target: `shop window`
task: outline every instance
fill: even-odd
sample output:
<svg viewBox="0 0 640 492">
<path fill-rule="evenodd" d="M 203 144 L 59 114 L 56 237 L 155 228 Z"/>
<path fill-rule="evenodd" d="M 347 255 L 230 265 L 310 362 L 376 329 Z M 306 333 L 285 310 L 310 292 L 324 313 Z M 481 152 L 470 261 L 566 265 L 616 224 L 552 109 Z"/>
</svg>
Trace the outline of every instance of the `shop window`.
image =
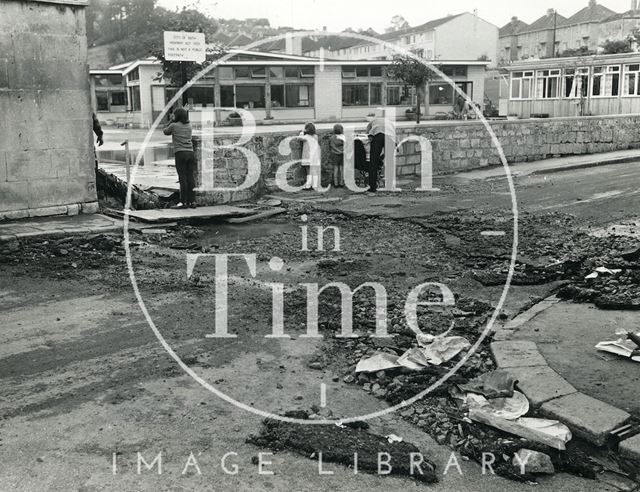
<svg viewBox="0 0 640 492">
<path fill-rule="evenodd" d="M 536 81 L 536 98 L 541 99 L 557 99 L 559 96 L 560 76 L 560 72 L 559 68 L 554 70 L 541 70 L 537 72 Z"/>
<path fill-rule="evenodd" d="M 271 107 L 275 108 L 285 107 L 285 85 L 271 85 Z"/>
<path fill-rule="evenodd" d="M 369 84 L 353 84 L 351 85 L 343 85 L 342 90 L 343 106 L 369 106 Z"/>
<path fill-rule="evenodd" d="M 286 107 L 308 107 L 313 106 L 313 86 L 307 85 L 286 85 Z"/>
<path fill-rule="evenodd" d="M 236 88 L 236 107 L 248 109 L 261 108 L 265 108 L 265 86 L 259 86 L 237 85 Z"/>
<path fill-rule="evenodd" d="M 387 88 L 387 105 L 392 106 L 411 105 L 411 96 L 410 87 L 407 85 L 399 85 L 395 86 L 389 85 Z"/>
<path fill-rule="evenodd" d="M 234 94 L 234 86 L 220 86 L 220 96 L 221 100 L 220 103 L 222 107 L 226 108 L 235 107 Z"/>
</svg>

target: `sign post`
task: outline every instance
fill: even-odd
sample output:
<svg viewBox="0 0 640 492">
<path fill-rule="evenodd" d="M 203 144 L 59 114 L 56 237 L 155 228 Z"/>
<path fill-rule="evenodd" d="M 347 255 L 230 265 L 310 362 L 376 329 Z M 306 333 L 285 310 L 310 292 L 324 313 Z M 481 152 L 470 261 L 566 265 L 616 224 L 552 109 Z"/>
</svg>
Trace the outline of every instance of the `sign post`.
<svg viewBox="0 0 640 492">
<path fill-rule="evenodd" d="M 186 85 L 186 62 L 192 62 L 203 63 L 206 59 L 206 45 L 204 33 L 191 32 L 164 31 L 164 59 L 170 61 L 180 61 L 181 79 L 182 88 Z M 183 107 L 187 100 L 186 92 L 182 95 Z"/>
</svg>

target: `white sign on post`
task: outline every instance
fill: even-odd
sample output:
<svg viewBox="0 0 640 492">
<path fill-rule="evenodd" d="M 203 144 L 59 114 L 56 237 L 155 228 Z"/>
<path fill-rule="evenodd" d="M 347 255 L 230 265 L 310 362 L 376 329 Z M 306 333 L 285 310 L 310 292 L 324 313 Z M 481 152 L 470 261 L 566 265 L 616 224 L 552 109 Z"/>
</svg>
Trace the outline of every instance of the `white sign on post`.
<svg viewBox="0 0 640 492">
<path fill-rule="evenodd" d="M 204 62 L 206 58 L 206 50 L 205 37 L 204 33 L 164 31 L 164 55 L 166 60 L 173 61 L 188 61 L 200 63 Z"/>
</svg>

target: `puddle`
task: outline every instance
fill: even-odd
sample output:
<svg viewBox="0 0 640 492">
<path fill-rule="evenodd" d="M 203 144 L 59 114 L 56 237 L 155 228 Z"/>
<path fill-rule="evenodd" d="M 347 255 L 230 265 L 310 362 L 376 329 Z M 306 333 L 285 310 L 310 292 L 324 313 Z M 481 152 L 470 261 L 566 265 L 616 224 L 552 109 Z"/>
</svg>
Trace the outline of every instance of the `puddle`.
<svg viewBox="0 0 640 492">
<path fill-rule="evenodd" d="M 202 237 L 199 238 L 198 243 L 204 246 L 218 245 L 228 243 L 283 233 L 286 232 L 293 232 L 299 230 L 299 224 L 278 223 L 261 222 L 259 223 L 235 224 L 215 224 L 201 225 L 200 227 L 205 231 Z"/>
</svg>

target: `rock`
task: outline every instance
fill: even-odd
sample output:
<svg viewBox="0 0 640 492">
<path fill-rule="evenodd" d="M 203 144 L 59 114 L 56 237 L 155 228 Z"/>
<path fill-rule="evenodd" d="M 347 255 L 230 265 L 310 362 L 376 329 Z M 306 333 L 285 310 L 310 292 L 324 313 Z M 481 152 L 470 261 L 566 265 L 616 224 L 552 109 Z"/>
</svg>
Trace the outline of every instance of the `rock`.
<svg viewBox="0 0 640 492">
<path fill-rule="evenodd" d="M 352 383 L 356 380 L 355 379 L 354 375 L 350 374 L 343 378 L 343 381 L 346 383 Z"/>
<path fill-rule="evenodd" d="M 524 474 L 554 474 L 555 470 L 551 458 L 546 454 L 524 448 L 518 451 L 512 460 L 512 464 L 516 471 L 516 473 L 522 474 L 524 470 Z"/>
<path fill-rule="evenodd" d="M 310 362 L 308 365 L 309 368 L 313 370 L 322 370 L 324 367 L 323 363 L 318 361 L 313 361 L 315 362 Z"/>
</svg>

